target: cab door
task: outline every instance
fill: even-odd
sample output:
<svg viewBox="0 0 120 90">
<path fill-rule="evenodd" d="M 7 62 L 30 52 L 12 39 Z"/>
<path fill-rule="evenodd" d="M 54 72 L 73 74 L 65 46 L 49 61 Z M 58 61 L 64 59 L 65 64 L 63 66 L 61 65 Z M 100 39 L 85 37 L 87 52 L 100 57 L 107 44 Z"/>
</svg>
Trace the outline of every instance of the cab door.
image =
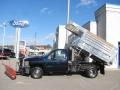
<svg viewBox="0 0 120 90">
<path fill-rule="evenodd" d="M 45 61 L 45 65 L 46 71 L 51 72 L 66 72 L 68 68 L 68 63 L 66 50 L 57 49 L 59 50 L 55 50 L 49 54 L 46 62 Z"/>
</svg>

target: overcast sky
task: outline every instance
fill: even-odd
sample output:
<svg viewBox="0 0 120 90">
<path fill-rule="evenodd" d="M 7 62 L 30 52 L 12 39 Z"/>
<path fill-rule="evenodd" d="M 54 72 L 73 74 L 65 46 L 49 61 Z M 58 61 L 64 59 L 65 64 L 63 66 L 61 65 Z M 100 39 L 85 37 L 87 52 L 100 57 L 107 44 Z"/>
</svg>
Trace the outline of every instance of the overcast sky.
<svg viewBox="0 0 120 90">
<path fill-rule="evenodd" d="M 36 33 L 37 43 L 46 44 L 52 44 L 53 40 L 52 39 L 58 25 L 61 24 L 63 25 L 66 24 L 67 12 L 67 0 L 0 0 L 0 23 L 1 24 L 4 22 L 8 22 L 14 19 L 21 20 L 28 20 L 30 24 L 29 27 L 23 28 L 22 27 L 21 34 L 21 40 L 26 40 L 27 43 L 31 43 L 34 41 L 35 31 Z M 120 0 L 71 0 L 70 13 L 70 20 L 74 21 L 81 25 L 82 25 L 90 20 L 95 20 L 94 13 L 97 9 L 103 5 L 103 4 L 108 3 L 120 5 Z M 6 31 L 5 44 L 10 44 L 14 45 L 15 41 L 15 28 L 14 28 L 8 24 L 6 28 Z M 2 35 L 3 29 L 0 25 L 0 44 L 2 44 Z"/>
</svg>

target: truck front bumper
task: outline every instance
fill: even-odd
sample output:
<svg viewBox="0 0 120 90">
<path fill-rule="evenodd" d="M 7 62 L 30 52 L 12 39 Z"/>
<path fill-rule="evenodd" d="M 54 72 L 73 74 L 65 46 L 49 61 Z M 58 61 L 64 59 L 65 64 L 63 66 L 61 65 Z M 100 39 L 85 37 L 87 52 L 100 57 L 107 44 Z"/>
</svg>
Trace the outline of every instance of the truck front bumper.
<svg viewBox="0 0 120 90">
<path fill-rule="evenodd" d="M 23 67 L 22 69 L 22 73 L 25 75 L 29 75 L 30 73 L 30 67 Z"/>
</svg>

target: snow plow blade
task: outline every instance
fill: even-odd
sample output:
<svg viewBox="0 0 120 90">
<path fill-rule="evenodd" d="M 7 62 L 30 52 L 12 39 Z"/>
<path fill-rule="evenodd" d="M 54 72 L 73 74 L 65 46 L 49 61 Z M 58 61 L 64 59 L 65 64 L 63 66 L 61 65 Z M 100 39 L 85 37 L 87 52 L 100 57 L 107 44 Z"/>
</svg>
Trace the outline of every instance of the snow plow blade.
<svg viewBox="0 0 120 90">
<path fill-rule="evenodd" d="M 3 64 L 5 67 L 5 74 L 10 78 L 13 80 L 17 79 L 16 78 L 16 70 L 14 70 L 11 66 L 4 64 Z"/>
</svg>

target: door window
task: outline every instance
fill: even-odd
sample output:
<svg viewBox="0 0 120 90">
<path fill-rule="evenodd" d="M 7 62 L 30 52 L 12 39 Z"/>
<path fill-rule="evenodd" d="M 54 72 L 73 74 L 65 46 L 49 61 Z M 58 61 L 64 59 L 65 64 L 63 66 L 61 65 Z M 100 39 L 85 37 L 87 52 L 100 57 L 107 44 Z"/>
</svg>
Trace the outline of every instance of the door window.
<svg viewBox="0 0 120 90">
<path fill-rule="evenodd" d="M 66 54 L 65 50 L 57 50 L 53 52 L 49 55 L 49 59 L 54 60 L 61 60 L 65 61 L 67 58 L 66 59 Z"/>
</svg>

